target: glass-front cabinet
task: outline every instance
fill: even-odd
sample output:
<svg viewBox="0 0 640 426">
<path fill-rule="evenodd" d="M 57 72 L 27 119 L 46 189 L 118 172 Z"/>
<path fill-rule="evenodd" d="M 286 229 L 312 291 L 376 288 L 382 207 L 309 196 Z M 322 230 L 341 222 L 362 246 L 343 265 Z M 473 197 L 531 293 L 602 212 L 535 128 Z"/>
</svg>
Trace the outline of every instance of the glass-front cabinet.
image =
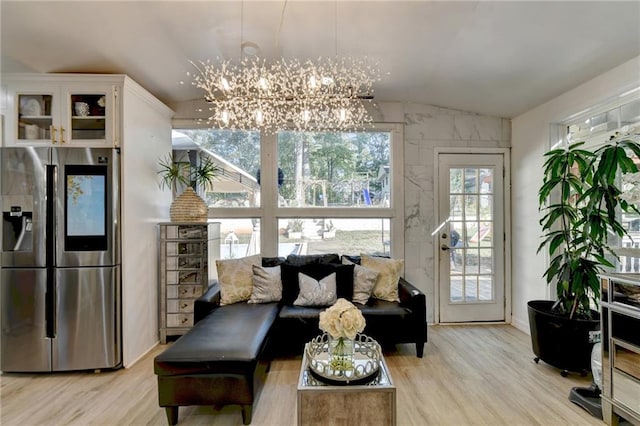
<svg viewBox="0 0 640 426">
<path fill-rule="evenodd" d="M 44 146 L 48 145 L 65 146 L 115 146 L 114 131 L 115 90 L 113 85 L 96 83 L 62 85 L 45 82 L 21 82 L 14 84 L 8 83 L 8 98 L 7 119 L 5 125 L 5 146 Z"/>
</svg>

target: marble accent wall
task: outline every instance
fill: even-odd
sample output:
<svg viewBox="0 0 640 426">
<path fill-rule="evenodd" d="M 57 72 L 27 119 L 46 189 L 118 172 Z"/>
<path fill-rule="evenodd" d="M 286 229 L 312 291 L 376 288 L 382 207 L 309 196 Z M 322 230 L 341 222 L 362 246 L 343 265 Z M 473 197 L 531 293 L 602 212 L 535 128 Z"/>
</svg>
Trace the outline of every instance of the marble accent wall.
<svg viewBox="0 0 640 426">
<path fill-rule="evenodd" d="M 511 125 L 509 119 L 484 115 L 423 104 L 397 102 L 377 104 L 374 114 L 374 121 L 383 122 L 404 122 L 405 218 L 405 278 L 426 293 L 428 322 L 434 322 L 435 284 L 434 242 L 431 232 L 437 226 L 434 209 L 434 152 L 436 148 L 446 147 L 477 148 L 509 148 L 511 143 Z"/>
</svg>

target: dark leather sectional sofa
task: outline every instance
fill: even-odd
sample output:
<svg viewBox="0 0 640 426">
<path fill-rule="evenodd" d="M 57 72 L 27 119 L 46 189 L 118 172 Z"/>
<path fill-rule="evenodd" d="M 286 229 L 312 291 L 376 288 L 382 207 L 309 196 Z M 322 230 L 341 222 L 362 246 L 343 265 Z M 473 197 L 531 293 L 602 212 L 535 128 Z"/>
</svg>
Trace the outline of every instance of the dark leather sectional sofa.
<svg viewBox="0 0 640 426">
<path fill-rule="evenodd" d="M 195 326 L 154 360 L 154 369 L 158 379 L 159 405 L 165 407 L 169 424 L 177 424 L 179 405 L 241 405 L 244 424 L 250 424 L 253 405 L 266 377 L 270 359 L 281 355 L 302 354 L 304 344 L 319 334 L 319 314 L 327 307 L 303 307 L 281 302 L 258 304 L 237 303 L 220 307 L 220 286 L 215 282 L 195 304 Z M 366 305 L 358 305 L 366 320 L 365 334 L 379 341 L 383 348 L 399 343 L 415 343 L 417 357 L 422 357 L 427 335 L 425 294 L 401 277 L 398 284 L 400 302 L 391 302 L 370 298 Z M 337 255 L 310 255 L 287 258 L 288 264 L 301 265 L 311 263 L 336 262 Z M 263 258 L 263 266 L 273 266 L 284 262 L 283 258 Z M 283 294 L 287 285 L 283 275 Z M 349 257 L 357 263 L 358 258 Z"/>
</svg>

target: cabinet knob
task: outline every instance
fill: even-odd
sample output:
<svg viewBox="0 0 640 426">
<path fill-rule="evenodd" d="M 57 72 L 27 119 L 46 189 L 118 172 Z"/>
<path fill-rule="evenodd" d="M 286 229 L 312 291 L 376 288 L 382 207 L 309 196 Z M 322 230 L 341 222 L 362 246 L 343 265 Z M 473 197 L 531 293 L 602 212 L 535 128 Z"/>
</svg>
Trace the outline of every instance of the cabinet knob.
<svg viewBox="0 0 640 426">
<path fill-rule="evenodd" d="M 60 130 L 60 142 L 61 144 L 65 144 L 64 135 L 65 130 L 61 125 Z"/>
<path fill-rule="evenodd" d="M 51 139 L 52 144 L 56 144 L 57 143 L 56 136 L 57 129 L 55 126 L 51 125 L 50 127 Z"/>
</svg>

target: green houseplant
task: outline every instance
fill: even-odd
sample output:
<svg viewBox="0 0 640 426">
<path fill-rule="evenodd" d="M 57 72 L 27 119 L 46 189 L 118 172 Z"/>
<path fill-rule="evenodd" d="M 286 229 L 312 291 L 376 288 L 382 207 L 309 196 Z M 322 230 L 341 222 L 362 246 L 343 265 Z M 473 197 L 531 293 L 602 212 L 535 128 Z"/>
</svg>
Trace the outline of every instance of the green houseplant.
<svg viewBox="0 0 640 426">
<path fill-rule="evenodd" d="M 610 234 L 621 238 L 627 234 L 619 216 L 620 212 L 639 212 L 637 206 L 624 199 L 620 176 L 638 172 L 638 167 L 632 157 L 640 157 L 640 145 L 629 137 L 622 137 L 616 134 L 604 145 L 594 150 L 585 149 L 583 142 L 573 144 L 565 149 L 555 149 L 545 153 L 544 179 L 539 191 L 539 206 L 543 215 L 540 221 L 543 233 L 538 252 L 546 248 L 550 259 L 549 265 L 544 274 L 547 284 L 555 285 L 557 301 L 530 301 L 528 306 L 533 348 L 536 355 L 536 363 L 540 359 L 563 370 L 563 376 L 568 371 L 586 372 L 590 366 L 590 351 L 589 332 L 599 329 L 599 318 L 593 309 L 598 306 L 600 295 L 598 274 L 614 264 L 610 260 L 618 257 L 609 245 Z M 547 203 L 554 196 L 554 201 Z"/>
<path fill-rule="evenodd" d="M 160 188 L 170 188 L 175 196 L 180 188 L 185 187 L 184 191 L 174 199 L 170 209 L 170 214 L 172 222 L 205 222 L 208 217 L 208 207 L 205 201 L 195 192 L 195 188 L 212 188 L 219 169 L 208 157 L 200 157 L 194 166 L 190 163 L 176 161 L 173 154 L 169 154 L 159 161 Z"/>
</svg>

